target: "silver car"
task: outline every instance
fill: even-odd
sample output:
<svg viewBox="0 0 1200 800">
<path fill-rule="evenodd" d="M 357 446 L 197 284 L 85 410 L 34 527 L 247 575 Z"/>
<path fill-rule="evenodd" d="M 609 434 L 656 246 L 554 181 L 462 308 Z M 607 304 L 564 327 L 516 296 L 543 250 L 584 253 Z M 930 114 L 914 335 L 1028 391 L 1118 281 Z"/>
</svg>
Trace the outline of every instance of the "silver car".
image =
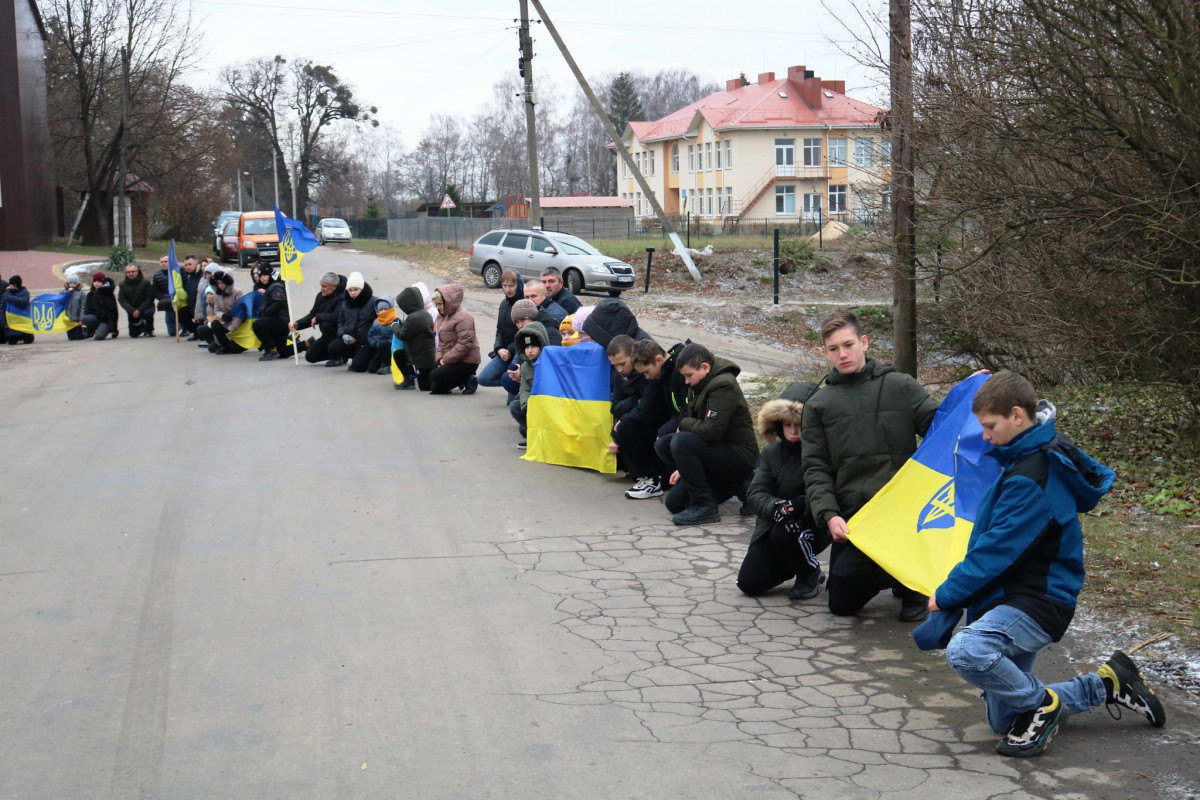
<svg viewBox="0 0 1200 800">
<path fill-rule="evenodd" d="M 350 228 L 344 220 L 337 218 L 327 218 L 321 220 L 317 226 L 316 237 L 321 244 L 333 242 L 350 243 L 352 238 Z"/>
<path fill-rule="evenodd" d="M 469 266 L 471 271 L 482 276 L 487 288 L 499 288 L 502 270 L 513 268 L 525 278 L 538 278 L 545 267 L 553 266 L 559 269 L 565 285 L 573 293 L 584 291 L 603 291 L 616 298 L 623 290 L 634 288 L 634 269 L 630 265 L 602 253 L 583 239 L 560 232 L 528 229 L 504 228 L 488 232 L 475 241 L 470 252 Z"/>
</svg>

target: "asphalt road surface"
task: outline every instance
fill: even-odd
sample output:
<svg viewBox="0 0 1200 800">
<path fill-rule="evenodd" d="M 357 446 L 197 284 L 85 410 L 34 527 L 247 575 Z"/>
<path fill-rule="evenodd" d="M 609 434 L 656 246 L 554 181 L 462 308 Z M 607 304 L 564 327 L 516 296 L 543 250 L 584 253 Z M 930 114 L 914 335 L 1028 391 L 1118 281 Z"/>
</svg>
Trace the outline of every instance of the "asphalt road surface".
<svg viewBox="0 0 1200 800">
<path fill-rule="evenodd" d="M 167 337 L 152 339 L 70 343 L 60 334 L 0 352 L 0 614 L 4 635 L 0 658 L 0 798 L 789 798 L 1075 798 L 1188 797 L 1197 783 L 1198 725 L 1182 699 L 1166 693 L 1170 722 L 1163 731 L 1097 711 L 1073 719 L 1043 758 L 1016 762 L 995 756 L 980 701 L 936 655 L 917 652 L 890 596 L 881 595 L 858 620 L 833 619 L 818 600 L 790 605 L 783 592 L 759 600 L 742 597 L 733 582 L 750 530 L 728 503 L 721 524 L 678 530 L 657 501 L 625 501 L 626 480 L 522 461 L 499 389 L 440 397 L 393 390 L 389 378 L 288 362 L 259 363 L 253 353 L 218 357 Z M 324 249 L 309 257 L 297 306 L 308 307 L 321 268 L 361 269 L 376 289 L 392 294 L 423 274 L 397 262 Z M 1041 667 L 1049 678 L 1074 670 L 1070 640 L 1049 649 Z M 471 300 L 486 345 L 500 294 L 479 292 Z"/>
</svg>

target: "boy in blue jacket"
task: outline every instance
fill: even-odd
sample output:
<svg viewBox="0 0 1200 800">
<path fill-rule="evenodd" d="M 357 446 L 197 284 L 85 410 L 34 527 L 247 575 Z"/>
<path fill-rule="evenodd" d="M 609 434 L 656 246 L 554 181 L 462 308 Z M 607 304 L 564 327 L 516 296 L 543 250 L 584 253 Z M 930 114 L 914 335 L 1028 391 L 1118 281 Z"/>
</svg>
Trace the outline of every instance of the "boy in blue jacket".
<svg viewBox="0 0 1200 800">
<path fill-rule="evenodd" d="M 989 724 L 1002 737 L 996 749 L 1004 756 L 1029 757 L 1043 753 L 1066 713 L 1080 713 L 1102 705 L 1131 709 L 1158 727 L 1166 723 L 1163 708 L 1127 654 L 1118 651 L 1098 670 L 1047 687 L 1032 672 L 1038 650 L 1062 638 L 1072 619 L 1084 577 L 1082 529 L 1077 514 L 1091 510 L 1111 487 L 1115 473 L 1091 458 L 1055 430 L 1053 405 L 1039 401 L 1027 379 L 1010 371 L 992 375 L 977 392 L 972 408 L 1003 470 L 981 501 L 966 555 L 928 601 L 930 611 L 967 609 L 969 623 L 950 639 L 946 652 L 948 662 L 964 680 L 983 690 Z"/>
</svg>

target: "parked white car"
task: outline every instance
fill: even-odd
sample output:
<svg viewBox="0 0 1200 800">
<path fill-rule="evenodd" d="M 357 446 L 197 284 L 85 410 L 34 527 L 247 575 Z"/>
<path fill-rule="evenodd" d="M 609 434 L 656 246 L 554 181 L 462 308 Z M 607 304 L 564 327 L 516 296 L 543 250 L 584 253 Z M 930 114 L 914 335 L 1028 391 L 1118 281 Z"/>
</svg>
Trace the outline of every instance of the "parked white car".
<svg viewBox="0 0 1200 800">
<path fill-rule="evenodd" d="M 526 279 L 539 277 L 543 268 L 553 266 L 559 269 L 564 283 L 573 294 L 585 291 L 607 292 L 610 296 L 618 297 L 623 290 L 633 288 L 634 270 L 630 265 L 604 254 L 583 239 L 561 232 L 532 229 L 494 229 L 476 240 L 470 251 L 469 267 L 472 272 L 481 275 L 487 288 L 499 288 L 501 272 L 507 268 L 513 268 Z"/>
<path fill-rule="evenodd" d="M 351 231 L 348 225 L 344 220 L 337 218 L 326 218 L 319 222 L 315 233 L 318 240 L 321 244 L 333 242 L 344 243 L 350 243 L 352 238 Z"/>
</svg>

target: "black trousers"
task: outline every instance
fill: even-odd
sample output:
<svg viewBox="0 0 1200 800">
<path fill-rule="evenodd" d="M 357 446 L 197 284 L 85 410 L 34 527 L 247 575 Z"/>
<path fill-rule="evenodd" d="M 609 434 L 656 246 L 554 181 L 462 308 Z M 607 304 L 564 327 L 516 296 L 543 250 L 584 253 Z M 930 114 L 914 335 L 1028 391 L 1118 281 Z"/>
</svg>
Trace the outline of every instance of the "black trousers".
<svg viewBox="0 0 1200 800">
<path fill-rule="evenodd" d="M 374 350 L 364 343 L 357 342 L 348 345 L 340 338 L 335 338 L 329 345 L 329 355 L 331 359 L 339 359 L 347 362 L 349 370 L 360 373 L 366 372 Z"/>
<path fill-rule="evenodd" d="M 393 352 L 393 358 L 398 368 L 406 379 L 415 375 L 418 390 L 423 391 L 429 391 L 431 387 L 430 379 L 432 370 L 427 368 L 421 368 L 414 366 L 409 358 L 406 350 L 400 349 Z"/>
<path fill-rule="evenodd" d="M 336 329 L 327 331 L 326 329 L 322 328 L 318 337 L 310 342 L 309 348 L 305 351 L 305 360 L 309 363 L 318 363 L 323 362 L 331 358 L 330 349 L 331 344 L 335 341 L 340 341 L 340 338 L 336 336 Z"/>
<path fill-rule="evenodd" d="M 744 594 L 751 596 L 761 595 L 781 584 L 795 578 L 809 575 L 820 569 L 809 564 L 796 535 L 792 534 L 780 523 L 774 523 L 769 534 L 751 542 L 738 574 L 737 585 Z M 814 555 L 824 551 L 830 544 L 830 534 L 814 532 L 813 551 Z"/>
<path fill-rule="evenodd" d="M 479 365 L 462 362 L 458 362 L 435 367 L 430 376 L 431 394 L 448 394 L 452 389 L 465 386 L 469 378 L 475 375 Z"/>
<path fill-rule="evenodd" d="M 288 322 L 280 317 L 265 317 L 255 319 L 252 325 L 255 336 L 261 340 L 264 351 L 276 350 L 282 354 L 287 345 L 287 340 L 289 335 Z"/>
<path fill-rule="evenodd" d="M 200 339 L 208 343 L 210 351 L 214 351 L 218 348 L 224 348 L 231 353 L 239 353 L 244 352 L 245 348 L 229 340 L 228 333 L 222 325 L 214 323 L 214 324 L 205 324 L 198 327 L 196 334 Z"/>
<path fill-rule="evenodd" d="M 667 475 L 677 470 L 681 476 L 673 491 L 681 488 L 686 493 L 688 505 L 708 507 L 719 505 L 722 496 L 726 499 L 736 494 L 753 473 L 755 463 L 727 442 L 710 443 L 693 432 L 678 432 L 658 439 L 654 449 L 662 461 Z"/>
<path fill-rule="evenodd" d="M 926 597 L 905 587 L 854 545 L 848 542 L 833 542 L 830 557 L 830 569 L 827 587 L 830 613 L 840 616 L 855 616 L 878 592 L 891 588 L 899 596 L 904 606 L 925 605 Z"/>
<path fill-rule="evenodd" d="M 664 466 L 655 451 L 655 445 L 658 426 L 633 419 L 623 418 L 614 429 L 612 435 L 613 440 L 620 448 L 620 452 L 624 457 L 626 467 L 638 478 L 662 478 Z"/>
<path fill-rule="evenodd" d="M 136 338 L 143 335 L 149 335 L 154 333 L 154 311 L 152 307 L 150 310 L 141 309 L 138 319 L 127 312 L 127 329 L 128 335 L 132 338 Z"/>
</svg>

